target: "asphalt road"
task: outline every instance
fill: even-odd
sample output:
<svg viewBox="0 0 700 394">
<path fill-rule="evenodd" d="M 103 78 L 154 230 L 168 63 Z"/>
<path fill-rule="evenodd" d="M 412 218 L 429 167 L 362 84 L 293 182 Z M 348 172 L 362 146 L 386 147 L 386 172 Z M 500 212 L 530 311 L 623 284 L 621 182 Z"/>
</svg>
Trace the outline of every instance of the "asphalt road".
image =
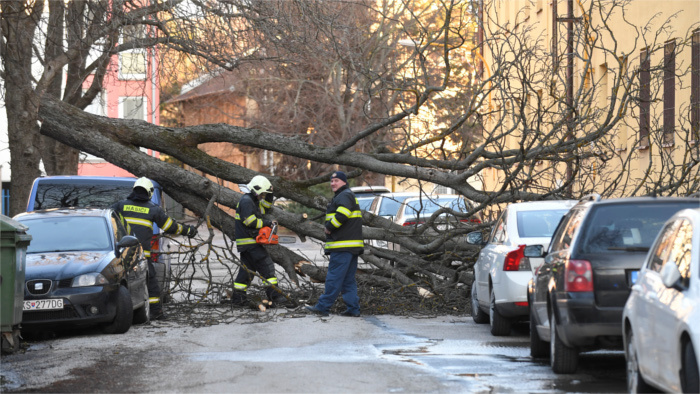
<svg viewBox="0 0 700 394">
<path fill-rule="evenodd" d="M 268 321 L 261 323 L 243 317 L 234 323 L 194 328 L 173 322 L 158 322 L 134 327 L 123 335 L 103 335 L 96 331 L 82 331 L 49 339 L 28 341 L 23 352 L 2 356 L 0 370 L 2 392 L 428 392 L 623 392 L 625 388 L 624 358 L 621 352 L 600 352 L 582 356 L 580 373 L 572 375 L 554 375 L 545 360 L 532 360 L 529 356 L 529 339 L 526 325 L 518 325 L 510 337 L 491 337 L 487 326 L 474 324 L 470 317 L 452 317 L 411 318 L 382 315 L 356 318 L 336 316 L 321 318 L 294 311 L 274 310 L 266 312 Z"/>
</svg>

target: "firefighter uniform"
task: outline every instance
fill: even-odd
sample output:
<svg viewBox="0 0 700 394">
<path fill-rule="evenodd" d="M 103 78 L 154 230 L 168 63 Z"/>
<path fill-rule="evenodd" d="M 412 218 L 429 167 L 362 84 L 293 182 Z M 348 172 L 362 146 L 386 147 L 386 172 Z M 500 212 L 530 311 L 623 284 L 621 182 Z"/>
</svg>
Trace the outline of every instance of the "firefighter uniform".
<svg viewBox="0 0 700 394">
<path fill-rule="evenodd" d="M 315 305 L 306 307 L 309 311 L 326 317 L 340 293 L 347 307 L 346 311 L 340 314 L 347 316 L 360 316 L 359 299 L 355 274 L 357 269 L 358 257 L 364 251 L 364 242 L 362 236 L 362 214 L 356 198 L 354 194 L 347 185 L 347 178 L 344 172 L 336 171 L 331 177 L 331 182 L 335 179 L 342 181 L 333 198 L 327 208 L 325 219 L 326 241 L 324 248 L 325 254 L 330 255 L 324 293 Z"/>
<path fill-rule="evenodd" d="M 151 250 L 153 238 L 153 222 L 166 233 L 176 235 L 185 235 L 191 238 L 197 234 L 197 229 L 193 226 L 180 224 L 168 216 L 161 207 L 150 201 L 153 191 L 152 183 L 145 178 L 140 178 L 135 184 L 134 189 L 127 199 L 115 203 L 112 208 L 121 218 L 129 234 L 135 235 L 139 240 L 143 248 L 144 254 L 148 262 L 148 287 L 151 315 L 155 318 L 162 316 L 161 290 L 156 277 L 156 272 L 151 255 Z"/>
<path fill-rule="evenodd" d="M 254 277 L 253 272 L 258 272 L 264 279 L 265 290 L 267 299 L 277 304 L 285 303 L 286 298 L 269 286 L 272 285 L 277 286 L 278 282 L 275 272 L 274 263 L 263 246 L 257 243 L 256 239 L 262 227 L 268 227 L 272 225 L 272 221 L 262 217 L 271 210 L 273 197 L 272 186 L 267 179 L 262 176 L 255 176 L 248 186 L 251 192 L 243 195 L 236 207 L 235 224 L 236 245 L 239 252 L 242 265 L 239 270 L 234 280 L 234 290 L 231 303 L 242 306 L 247 303 L 247 290 Z"/>
</svg>

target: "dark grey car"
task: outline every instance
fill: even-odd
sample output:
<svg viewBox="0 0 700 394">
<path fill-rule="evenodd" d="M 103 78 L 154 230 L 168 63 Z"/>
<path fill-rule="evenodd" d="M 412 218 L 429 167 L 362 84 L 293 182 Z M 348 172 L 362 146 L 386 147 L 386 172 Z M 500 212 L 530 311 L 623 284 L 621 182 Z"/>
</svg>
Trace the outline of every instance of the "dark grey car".
<svg viewBox="0 0 700 394">
<path fill-rule="evenodd" d="M 544 262 L 528 285 L 528 299 L 530 307 L 531 351 L 533 357 L 550 356 L 552 369 L 556 373 L 573 373 L 577 369 L 579 352 L 604 348 L 622 349 L 622 332 L 621 319 L 624 306 L 647 252 L 665 221 L 679 210 L 698 207 L 700 200 L 691 198 L 648 198 L 644 197 L 601 200 L 599 196 L 590 196 L 583 199 L 564 216 L 553 236 Z"/>
<path fill-rule="evenodd" d="M 58 330 L 78 326 L 100 325 L 105 333 L 122 333 L 128 331 L 133 322 L 142 323 L 149 321 L 150 313 L 147 286 L 148 268 L 138 239 L 127 234 L 116 214 L 110 209 L 78 209 L 74 208 L 33 212 L 17 215 L 14 219 L 27 226 L 32 239 L 27 249 L 25 281 L 24 308 L 22 323 L 22 330 Z"/>
</svg>

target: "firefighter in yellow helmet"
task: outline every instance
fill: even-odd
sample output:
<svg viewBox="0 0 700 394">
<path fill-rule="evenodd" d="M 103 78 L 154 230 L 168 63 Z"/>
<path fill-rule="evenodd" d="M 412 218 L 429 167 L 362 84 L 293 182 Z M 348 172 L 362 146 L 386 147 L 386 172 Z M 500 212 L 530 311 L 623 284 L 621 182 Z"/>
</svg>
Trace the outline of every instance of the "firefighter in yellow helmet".
<svg viewBox="0 0 700 394">
<path fill-rule="evenodd" d="M 141 243 L 148 263 L 148 288 L 151 319 L 165 319 L 162 307 L 161 290 L 156 277 L 156 272 L 151 253 L 152 242 L 154 237 L 153 228 L 154 223 L 167 234 L 185 235 L 191 238 L 197 235 L 197 227 L 178 223 L 167 215 L 162 208 L 151 201 L 154 190 L 153 183 L 147 178 L 143 177 L 136 180 L 131 193 L 127 198 L 114 204 L 111 208 L 120 215 L 128 232 L 135 235 Z"/>
<path fill-rule="evenodd" d="M 237 249 L 243 266 L 239 270 L 234 280 L 234 289 L 231 300 L 232 304 L 239 306 L 247 306 L 247 290 L 254 276 L 249 271 L 258 272 L 265 280 L 267 300 L 272 301 L 273 305 L 287 305 L 287 300 L 283 295 L 273 289 L 270 285 L 277 286 L 278 282 L 275 272 L 274 263 L 265 248 L 255 241 L 261 228 L 272 225 L 273 221 L 263 217 L 272 208 L 273 194 L 273 186 L 266 177 L 259 175 L 253 178 L 248 185 L 249 193 L 244 194 L 236 207 L 235 222 L 235 232 Z"/>
</svg>

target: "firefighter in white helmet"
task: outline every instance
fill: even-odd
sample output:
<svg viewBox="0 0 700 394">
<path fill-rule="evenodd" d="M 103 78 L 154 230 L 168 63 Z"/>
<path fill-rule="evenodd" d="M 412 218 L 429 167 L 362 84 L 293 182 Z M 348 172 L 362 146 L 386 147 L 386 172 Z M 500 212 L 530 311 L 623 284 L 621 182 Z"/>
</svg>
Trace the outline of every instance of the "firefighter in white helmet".
<svg viewBox="0 0 700 394">
<path fill-rule="evenodd" d="M 192 239 L 197 233 L 196 227 L 178 223 L 167 215 L 162 208 L 151 201 L 154 190 L 153 183 L 147 178 L 143 177 L 136 180 L 131 193 L 127 198 L 114 204 L 111 208 L 120 215 L 129 233 L 135 235 L 141 243 L 148 263 L 148 286 L 150 310 L 152 319 L 165 319 L 162 307 L 161 290 L 156 277 L 156 272 L 151 253 L 152 242 L 154 237 L 153 228 L 154 223 L 167 234 L 185 235 Z"/>
<path fill-rule="evenodd" d="M 264 247 L 255 241 L 261 228 L 272 225 L 273 221 L 263 217 L 272 208 L 273 194 L 273 186 L 266 177 L 259 175 L 253 178 L 248 185 L 249 193 L 244 194 L 236 207 L 235 222 L 235 232 L 237 249 L 243 266 L 239 270 L 234 280 L 234 289 L 231 299 L 232 304 L 239 306 L 247 306 L 247 290 L 254 276 L 251 272 L 258 272 L 265 281 L 267 298 L 275 305 L 288 305 L 285 297 L 270 286 L 279 284 L 275 272 L 274 263 Z"/>
</svg>

